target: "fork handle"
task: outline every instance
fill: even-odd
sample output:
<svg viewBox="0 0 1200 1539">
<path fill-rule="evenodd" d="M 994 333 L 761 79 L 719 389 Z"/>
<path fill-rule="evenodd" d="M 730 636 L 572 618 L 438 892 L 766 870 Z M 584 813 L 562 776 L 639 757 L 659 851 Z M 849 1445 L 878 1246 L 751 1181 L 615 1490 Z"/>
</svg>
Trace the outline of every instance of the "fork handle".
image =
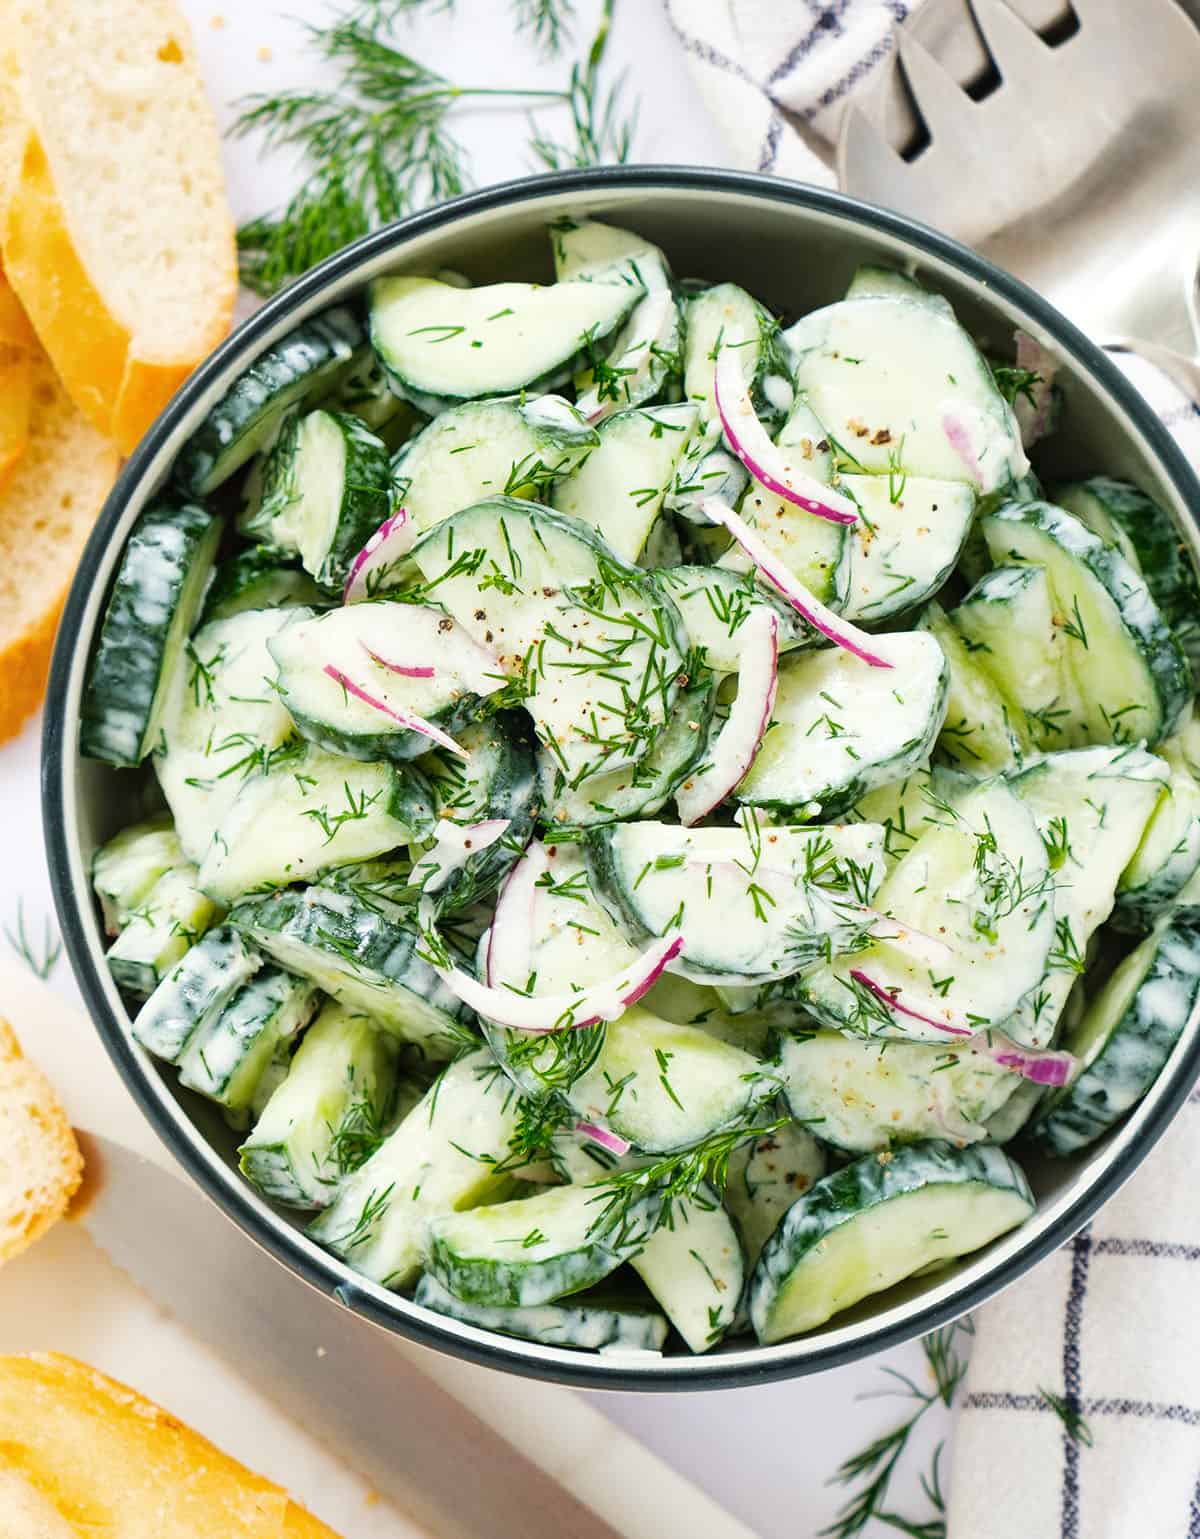
<svg viewBox="0 0 1200 1539">
<path fill-rule="evenodd" d="M 1164 345 L 1126 337 L 1110 337 L 1105 339 L 1104 345 L 1111 350 L 1130 353 L 1142 357 L 1170 378 L 1191 400 L 1200 403 L 1200 360 L 1190 357 Z"/>
</svg>

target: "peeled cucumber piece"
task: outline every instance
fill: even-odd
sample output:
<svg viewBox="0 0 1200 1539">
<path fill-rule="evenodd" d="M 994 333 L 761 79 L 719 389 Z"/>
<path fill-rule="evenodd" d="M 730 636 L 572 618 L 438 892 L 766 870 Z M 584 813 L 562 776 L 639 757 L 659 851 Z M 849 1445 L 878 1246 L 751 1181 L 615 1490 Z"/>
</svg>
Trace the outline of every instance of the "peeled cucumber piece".
<svg viewBox="0 0 1200 1539">
<path fill-rule="evenodd" d="M 218 915 L 218 905 L 199 887 L 196 867 L 185 864 L 166 870 L 135 908 L 128 913 L 125 926 L 105 956 L 116 985 L 126 992 L 144 998 L 150 996 L 168 972 L 203 934 Z"/>
<path fill-rule="evenodd" d="M 133 1035 L 147 1050 L 168 1061 L 176 1061 L 198 1030 L 221 1011 L 241 986 L 259 971 L 263 958 L 236 930 L 225 924 L 206 932 L 164 977 L 134 1019 Z"/>
<path fill-rule="evenodd" d="M 267 963 L 233 993 L 226 1004 L 202 1023 L 178 1058 L 180 1084 L 239 1114 L 251 1108 L 272 1062 L 310 1020 L 318 1005 L 318 992 L 313 984 Z"/>
<path fill-rule="evenodd" d="M 730 1154 L 723 1194 L 724 1204 L 740 1234 L 751 1267 L 757 1262 L 760 1252 L 786 1211 L 826 1173 L 827 1157 L 823 1147 L 806 1127 L 793 1120 L 773 1132 L 746 1141 Z"/>
<path fill-rule="evenodd" d="M 749 1285 L 749 1313 L 759 1341 L 765 1345 L 801 1335 L 853 1305 L 921 1271 L 977 1250 L 1024 1221 L 1036 1207 L 1022 1170 L 1003 1151 L 987 1145 L 958 1149 L 943 1141 L 927 1141 L 881 1156 L 869 1155 L 820 1180 L 789 1209 L 763 1251 Z"/>
<path fill-rule="evenodd" d="M 1169 778 L 1150 817 L 1136 851 L 1121 876 L 1113 916 L 1114 927 L 1136 933 L 1147 931 L 1168 909 L 1200 867 L 1200 783 L 1195 779 L 1179 739 L 1171 739 L 1159 749 L 1169 768 Z"/>
<path fill-rule="evenodd" d="M 122 830 L 97 851 L 92 860 L 92 884 L 101 904 L 107 933 L 114 937 L 127 924 L 132 913 L 154 885 L 165 873 L 186 863 L 170 814 L 161 814 Z"/>
</svg>

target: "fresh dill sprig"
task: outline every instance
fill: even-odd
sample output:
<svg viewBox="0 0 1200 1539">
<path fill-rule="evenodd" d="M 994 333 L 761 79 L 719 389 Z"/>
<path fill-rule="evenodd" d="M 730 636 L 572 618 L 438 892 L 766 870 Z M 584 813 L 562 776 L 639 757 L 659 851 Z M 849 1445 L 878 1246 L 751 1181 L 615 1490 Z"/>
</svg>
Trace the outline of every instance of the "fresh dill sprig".
<svg viewBox="0 0 1200 1539">
<path fill-rule="evenodd" d="M 531 34 L 542 52 L 549 56 L 557 56 L 570 36 L 574 17 L 574 0 L 513 0 L 514 15 L 518 28 Z"/>
<path fill-rule="evenodd" d="M 309 169 L 303 184 L 281 212 L 252 220 L 238 231 L 242 281 L 260 293 L 271 293 L 351 241 L 416 209 L 464 192 L 469 182 L 466 152 L 447 126 L 451 109 L 469 99 L 569 99 L 563 91 L 459 86 L 385 40 L 382 34 L 400 6 L 396 0 L 376 0 L 324 27 L 308 25 L 307 33 L 317 56 L 336 67 L 341 80 L 335 91 L 296 90 L 250 96 L 233 130 L 236 135 L 260 134 L 264 149 L 299 149 Z"/>
<path fill-rule="evenodd" d="M 990 368 L 997 388 L 1010 405 L 1015 405 L 1018 397 L 1024 397 L 1030 405 L 1036 405 L 1035 387 L 1043 382 L 1043 376 L 1037 372 L 1007 364 L 993 363 Z"/>
<path fill-rule="evenodd" d="M 48 918 L 44 919 L 43 936 L 39 947 L 27 932 L 23 900 L 18 899 L 15 931 L 5 925 L 3 933 L 10 947 L 41 980 L 49 979 L 62 954 L 63 944 Z"/>
<path fill-rule="evenodd" d="M 637 112 L 623 113 L 622 98 L 625 82 L 623 76 L 607 89 L 602 89 L 599 76 L 611 33 L 614 0 L 605 0 L 599 23 L 586 58 L 572 67 L 566 98 L 570 110 L 572 139 L 565 143 L 547 136 L 534 123 L 530 147 L 536 162 L 549 171 L 624 162 L 629 159 L 637 124 Z"/>
<path fill-rule="evenodd" d="M 922 1487 L 938 1515 L 924 1524 L 904 1518 L 886 1509 L 891 1481 L 919 1422 L 930 1408 L 940 1403 L 949 1409 L 966 1371 L 966 1361 L 959 1351 L 958 1333 L 973 1334 L 973 1322 L 968 1318 L 932 1332 L 920 1342 L 934 1383 L 932 1389 L 923 1388 L 906 1375 L 889 1368 L 883 1369 L 900 1388 L 887 1391 L 911 1398 L 915 1407 L 907 1417 L 841 1464 L 833 1477 L 833 1483 L 857 1487 L 832 1523 L 820 1532 L 824 1539 L 855 1539 L 874 1520 L 918 1539 L 945 1539 L 944 1503 L 940 1479 L 941 1444 L 934 1454 L 930 1474 L 922 1479 Z"/>
<path fill-rule="evenodd" d="M 1039 1396 L 1061 1421 L 1067 1436 L 1073 1442 L 1084 1447 L 1092 1447 L 1094 1442 L 1093 1433 L 1081 1409 L 1072 1397 L 1060 1395 L 1042 1386 L 1038 1386 L 1037 1392 Z"/>
</svg>

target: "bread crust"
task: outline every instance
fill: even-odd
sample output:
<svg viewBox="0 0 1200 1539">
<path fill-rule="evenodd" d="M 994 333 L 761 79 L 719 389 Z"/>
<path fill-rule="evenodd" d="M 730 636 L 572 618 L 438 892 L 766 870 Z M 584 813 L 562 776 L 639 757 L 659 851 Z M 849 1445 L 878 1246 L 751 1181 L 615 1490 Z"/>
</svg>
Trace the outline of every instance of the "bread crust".
<svg viewBox="0 0 1200 1539">
<path fill-rule="evenodd" d="M 0 1158 L 28 1158 L 31 1149 L 37 1166 L 24 1177 L 36 1196 L 22 1201 L 9 1214 L 0 1206 L 0 1262 L 9 1260 L 33 1244 L 35 1240 L 64 1215 L 82 1179 L 83 1162 L 75 1136 L 56 1092 L 39 1068 L 24 1057 L 14 1031 L 0 1019 L 0 1115 L 0 1132 L 15 1130 L 19 1145 L 9 1152 L 0 1147 Z M 0 1204 L 4 1203 L 4 1186 L 0 1182 Z"/>
</svg>

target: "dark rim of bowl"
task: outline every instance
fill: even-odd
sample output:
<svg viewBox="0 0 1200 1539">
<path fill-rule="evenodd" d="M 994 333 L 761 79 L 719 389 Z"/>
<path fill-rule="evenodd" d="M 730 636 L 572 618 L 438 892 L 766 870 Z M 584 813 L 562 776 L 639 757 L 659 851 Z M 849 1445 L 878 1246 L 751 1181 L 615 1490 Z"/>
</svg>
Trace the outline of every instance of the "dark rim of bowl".
<svg viewBox="0 0 1200 1539">
<path fill-rule="evenodd" d="M 470 193 L 369 235 L 324 261 L 267 303 L 234 332 L 182 386 L 125 465 L 86 545 L 64 609 L 50 672 L 43 737 L 42 792 L 46 847 L 53 893 L 68 956 L 93 1020 L 122 1078 L 157 1133 L 199 1186 L 248 1236 L 309 1285 L 389 1331 L 455 1356 L 524 1375 L 590 1389 L 684 1391 L 772 1382 L 839 1366 L 918 1338 L 983 1303 L 1073 1236 L 1128 1177 L 1158 1140 L 1188 1095 L 1200 1066 L 1200 1036 L 1174 1067 L 1174 1082 L 1153 1107 L 1137 1143 L 1121 1150 L 1095 1181 L 1050 1227 L 980 1280 L 940 1303 L 915 1308 L 902 1319 L 826 1349 L 816 1343 L 804 1360 L 763 1358 L 752 1363 L 705 1359 L 685 1374 L 672 1374 L 669 1358 L 655 1361 L 651 1372 L 607 1362 L 602 1371 L 580 1352 L 578 1366 L 522 1354 L 526 1343 L 467 1340 L 448 1334 L 433 1320 L 408 1315 L 365 1292 L 348 1297 L 344 1265 L 331 1257 L 313 1257 L 262 1223 L 237 1179 L 222 1180 L 206 1157 L 178 1139 L 122 1024 L 112 1014 L 80 918 L 80 906 L 92 898 L 72 890 L 66 834 L 67 734 L 63 711 L 86 603 L 105 549 L 131 493 L 196 397 L 235 355 L 253 351 L 255 342 L 282 317 L 370 258 L 392 250 L 399 256 L 407 240 L 471 214 L 557 193 L 628 188 L 737 193 L 840 217 L 899 239 L 981 283 L 1033 317 L 1134 421 L 1194 517 L 1200 522 L 1200 482 L 1159 418 L 1105 353 L 1036 293 L 965 246 L 899 215 L 828 190 L 758 174 L 703 168 L 646 165 L 570 171 L 523 178 Z"/>
</svg>

